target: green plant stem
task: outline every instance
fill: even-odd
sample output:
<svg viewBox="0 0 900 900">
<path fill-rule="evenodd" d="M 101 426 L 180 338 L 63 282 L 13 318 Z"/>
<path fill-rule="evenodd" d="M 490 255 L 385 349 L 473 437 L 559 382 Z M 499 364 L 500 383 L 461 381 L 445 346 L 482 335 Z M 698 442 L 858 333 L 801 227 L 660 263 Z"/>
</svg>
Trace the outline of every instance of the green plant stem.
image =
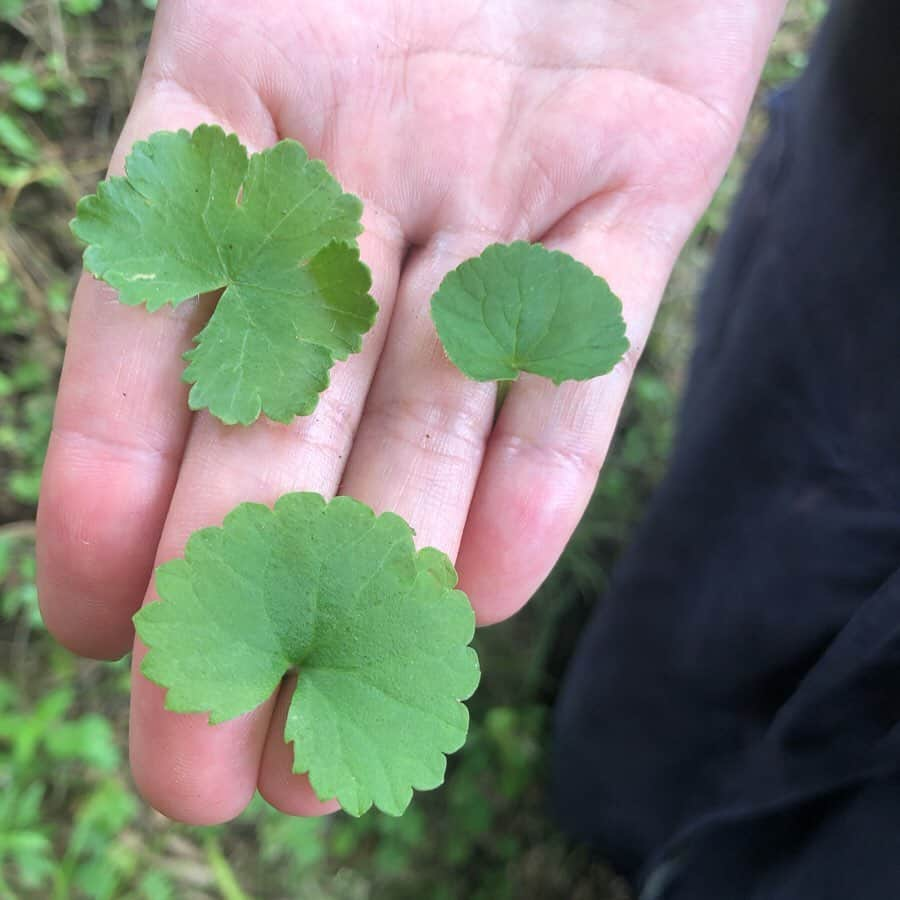
<svg viewBox="0 0 900 900">
<path fill-rule="evenodd" d="M 513 382 L 509 380 L 503 380 L 496 383 L 497 388 L 495 402 L 494 419 L 495 423 L 499 416 L 501 409 Z"/>
<path fill-rule="evenodd" d="M 217 838 L 210 836 L 205 839 L 205 850 L 208 862 L 212 871 L 218 888 L 225 900 L 250 900 L 240 886 L 233 870 L 226 859 Z"/>
</svg>

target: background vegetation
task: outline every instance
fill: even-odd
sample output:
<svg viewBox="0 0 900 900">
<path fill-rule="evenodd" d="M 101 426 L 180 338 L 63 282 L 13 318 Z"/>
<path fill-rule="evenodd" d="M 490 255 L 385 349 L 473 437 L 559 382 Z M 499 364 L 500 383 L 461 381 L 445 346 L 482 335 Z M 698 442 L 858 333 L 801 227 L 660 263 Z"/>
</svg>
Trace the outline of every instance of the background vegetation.
<svg viewBox="0 0 900 900">
<path fill-rule="evenodd" d="M 290 819 L 257 802 L 238 821 L 217 829 L 193 829 L 173 823 L 147 808 L 131 789 L 125 760 L 128 666 L 78 660 L 56 646 L 41 628 L 34 585 L 33 518 L 66 332 L 66 313 L 81 254 L 66 228 L 75 202 L 101 175 L 135 88 L 152 21 L 152 0 L 0 0 L 0 898 L 298 898 L 346 900 L 377 898 L 582 898 L 626 900 L 629 891 L 612 873 L 564 840 L 546 814 L 544 791 L 550 710 L 560 676 L 578 633 L 665 464 L 680 381 L 691 342 L 692 303 L 703 271 L 720 235 L 744 165 L 765 124 L 764 104 L 758 102 L 733 168 L 681 258 L 595 498 L 565 557 L 527 611 L 503 626 L 485 630 L 476 638 L 486 676 L 472 703 L 473 732 L 465 749 L 452 760 L 446 787 L 418 797 L 404 818 L 394 819 L 373 813 L 358 821 L 340 815 L 324 820 Z M 824 12 L 824 0 L 793 0 L 767 66 L 760 96 L 799 73 L 811 30 Z"/>
</svg>

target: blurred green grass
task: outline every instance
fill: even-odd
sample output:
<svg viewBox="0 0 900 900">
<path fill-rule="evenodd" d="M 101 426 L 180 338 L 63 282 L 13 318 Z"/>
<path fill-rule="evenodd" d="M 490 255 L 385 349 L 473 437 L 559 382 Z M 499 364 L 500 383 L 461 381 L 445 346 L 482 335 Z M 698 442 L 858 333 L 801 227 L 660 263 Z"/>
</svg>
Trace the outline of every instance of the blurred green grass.
<svg viewBox="0 0 900 900">
<path fill-rule="evenodd" d="M 676 267 L 596 494 L 563 559 L 526 610 L 507 624 L 482 631 L 476 639 L 486 676 L 472 704 L 472 738 L 450 764 L 446 787 L 418 797 L 405 816 L 301 820 L 279 815 L 258 799 L 238 821 L 216 829 L 194 829 L 172 823 L 147 808 L 132 791 L 126 768 L 128 664 L 102 664 L 76 659 L 55 645 L 42 630 L 34 585 L 33 520 L 66 332 L 66 313 L 81 253 L 66 229 L 74 204 L 101 176 L 135 88 L 152 21 L 152 0 L 0 0 L 0 529 L 0 898 L 302 898 L 340 900 L 379 898 L 568 898 L 627 900 L 627 888 L 608 869 L 565 841 L 546 815 L 544 796 L 549 710 L 567 656 L 666 463 L 677 399 L 691 345 L 694 298 L 749 159 L 766 125 L 762 103 L 755 104 L 738 155 Z M 793 0 L 770 55 L 760 94 L 794 77 L 803 69 L 810 33 L 826 9 L 823 0 Z"/>
</svg>

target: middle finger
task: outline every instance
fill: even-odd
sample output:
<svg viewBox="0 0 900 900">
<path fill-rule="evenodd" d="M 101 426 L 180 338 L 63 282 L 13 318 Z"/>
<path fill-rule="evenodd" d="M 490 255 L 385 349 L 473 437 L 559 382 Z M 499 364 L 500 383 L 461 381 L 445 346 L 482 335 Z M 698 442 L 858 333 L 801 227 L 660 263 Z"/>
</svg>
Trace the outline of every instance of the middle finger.
<svg viewBox="0 0 900 900">
<path fill-rule="evenodd" d="M 388 228 L 383 217 L 368 209 L 363 222 L 368 227 L 359 240 L 361 255 L 373 272 L 372 292 L 380 306 L 376 324 L 365 339 L 362 351 L 332 369 L 330 387 L 324 392 L 314 413 L 284 426 L 260 418 L 252 427 L 226 427 L 204 412 L 195 418 L 157 554 L 157 565 L 182 553 L 189 534 L 201 527 L 220 523 L 229 510 L 245 500 L 271 504 L 283 493 L 307 489 L 330 497 L 336 491 L 383 343 L 395 295 L 404 245 L 400 228 Z M 275 698 L 240 718 L 211 727 L 203 715 L 181 715 L 164 710 L 164 690 L 141 676 L 139 665 L 145 651 L 138 640 L 134 654 L 130 743 L 132 770 L 140 791 L 155 808 L 175 819 L 198 824 L 222 822 L 238 814 L 250 800 L 256 787 L 260 756 Z M 151 585 L 145 602 L 155 596 Z"/>
</svg>

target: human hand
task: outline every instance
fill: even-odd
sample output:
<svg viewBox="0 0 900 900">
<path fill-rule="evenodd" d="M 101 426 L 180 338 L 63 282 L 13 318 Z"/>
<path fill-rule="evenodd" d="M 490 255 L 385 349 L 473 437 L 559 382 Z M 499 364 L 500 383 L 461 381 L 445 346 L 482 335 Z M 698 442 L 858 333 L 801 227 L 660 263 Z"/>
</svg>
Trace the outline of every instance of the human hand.
<svg viewBox="0 0 900 900">
<path fill-rule="evenodd" d="M 154 131 L 217 122 L 256 151 L 284 136 L 297 139 L 365 203 L 361 255 L 371 268 L 381 313 L 360 354 L 337 366 L 314 414 L 284 426 L 262 420 L 245 429 L 188 411 L 181 356 L 212 307 L 208 297 L 154 313 L 119 305 L 109 288 L 85 276 L 78 285 L 38 517 L 39 589 L 45 620 L 61 642 L 85 656 L 118 657 L 133 647 L 132 615 L 144 599 L 153 599 L 152 567 L 181 554 L 187 536 L 245 500 L 270 503 L 289 490 L 350 494 L 376 509 L 397 511 L 416 529 L 419 546 L 434 545 L 456 558 L 461 581 L 482 624 L 500 621 L 525 603 L 555 563 L 591 496 L 632 373 L 675 258 L 727 166 L 782 6 L 780 1 L 677 0 L 626 4 L 612 0 L 499 0 L 495 3 L 337 0 L 326 5 L 262 0 L 248 12 L 223 0 L 161 1 L 143 79 L 110 168 L 119 173 L 131 144 Z M 632 351 L 608 377 L 560 386 L 526 375 L 513 385 L 494 424 L 495 386 L 467 381 L 444 357 L 428 313 L 428 300 L 446 272 L 494 241 L 539 240 L 590 265 L 622 298 Z M 173 818 L 198 823 L 223 822 L 243 809 L 257 786 L 270 803 L 289 813 L 314 814 L 334 807 L 316 800 L 305 777 L 291 774 L 291 751 L 282 738 L 287 695 L 283 690 L 254 712 L 220 726 L 163 710 L 163 691 L 139 674 L 140 644 L 136 645 L 130 740 L 134 779 L 149 802 Z"/>
</svg>

